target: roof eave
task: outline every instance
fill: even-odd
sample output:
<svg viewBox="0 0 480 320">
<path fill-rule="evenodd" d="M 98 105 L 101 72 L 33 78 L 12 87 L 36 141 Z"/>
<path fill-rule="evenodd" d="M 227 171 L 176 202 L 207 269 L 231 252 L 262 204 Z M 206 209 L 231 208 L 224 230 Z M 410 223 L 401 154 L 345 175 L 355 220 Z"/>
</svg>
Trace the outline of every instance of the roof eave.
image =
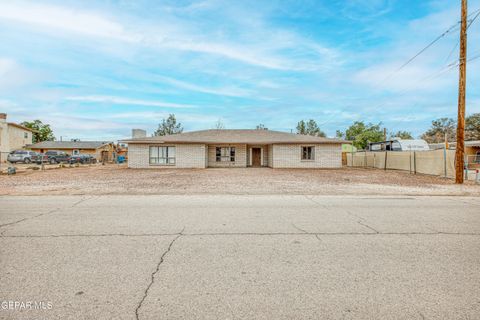
<svg viewBox="0 0 480 320">
<path fill-rule="evenodd" d="M 280 140 L 272 141 L 211 141 L 196 141 L 180 140 L 176 141 L 156 140 L 120 140 L 120 142 L 130 144 L 169 144 L 167 143 L 176 144 L 237 144 L 263 145 L 274 144 L 342 144 L 346 143 L 350 144 L 350 141 L 335 140 L 315 141 L 310 140 L 292 141 L 278 141 Z"/>
</svg>

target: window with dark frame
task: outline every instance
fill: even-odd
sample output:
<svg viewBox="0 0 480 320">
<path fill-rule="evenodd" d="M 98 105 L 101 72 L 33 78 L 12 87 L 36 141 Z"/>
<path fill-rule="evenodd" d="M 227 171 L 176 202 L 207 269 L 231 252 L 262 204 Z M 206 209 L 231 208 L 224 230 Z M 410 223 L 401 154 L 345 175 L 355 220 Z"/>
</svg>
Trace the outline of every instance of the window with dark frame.
<svg viewBox="0 0 480 320">
<path fill-rule="evenodd" d="M 302 155 L 301 159 L 304 160 L 314 160 L 314 147 L 312 146 L 306 146 L 302 147 Z"/>
<path fill-rule="evenodd" d="M 165 146 L 167 147 L 159 146 L 150 146 L 149 151 L 149 163 L 153 165 L 174 165 L 176 161 L 176 148 L 172 146 Z"/>
<path fill-rule="evenodd" d="M 235 147 L 216 147 L 216 162 L 235 162 Z"/>
</svg>

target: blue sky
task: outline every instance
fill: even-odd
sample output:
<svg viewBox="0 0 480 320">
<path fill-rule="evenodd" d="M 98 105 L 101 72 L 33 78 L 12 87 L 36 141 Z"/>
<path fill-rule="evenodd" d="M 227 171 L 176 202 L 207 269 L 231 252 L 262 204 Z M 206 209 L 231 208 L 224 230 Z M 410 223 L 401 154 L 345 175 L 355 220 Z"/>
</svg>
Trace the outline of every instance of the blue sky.
<svg viewBox="0 0 480 320">
<path fill-rule="evenodd" d="M 460 1 L 368 0 L 229 1 L 225 0 L 109 1 L 64 1 L 1 1 L 0 7 L 0 111 L 8 113 L 9 121 L 41 120 L 52 125 L 55 135 L 70 139 L 116 139 L 128 137 L 132 128 L 144 128 L 151 134 L 163 117 L 174 112 L 187 131 L 212 128 L 219 119 L 229 128 L 253 128 L 261 122 L 271 129 L 290 131 L 300 119 L 314 119 L 330 137 L 338 129 L 343 130 L 354 121 L 381 122 L 391 131 L 407 130 L 419 135 L 428 128 L 432 118 L 456 116 L 458 70 L 447 66 L 458 58 L 458 28 L 445 37 L 411 64 L 399 72 L 393 72 L 424 46 L 459 20 Z M 478 58 L 468 64 L 467 113 L 480 112 L 480 79 Z M 469 58 L 480 54 L 480 17 L 469 30 Z M 470 0 L 470 12 L 480 8 L 480 0 Z"/>
</svg>

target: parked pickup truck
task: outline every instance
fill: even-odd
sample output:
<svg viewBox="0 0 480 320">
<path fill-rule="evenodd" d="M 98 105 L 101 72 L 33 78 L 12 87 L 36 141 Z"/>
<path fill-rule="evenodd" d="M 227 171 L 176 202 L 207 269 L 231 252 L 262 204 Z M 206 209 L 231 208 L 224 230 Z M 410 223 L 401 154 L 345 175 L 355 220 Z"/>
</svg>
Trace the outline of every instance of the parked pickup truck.
<svg viewBox="0 0 480 320">
<path fill-rule="evenodd" d="M 96 161 L 96 159 L 92 156 L 88 154 L 79 154 L 75 155 L 72 155 L 70 158 L 70 162 L 71 164 L 76 163 L 86 164 L 95 163 Z"/>
<path fill-rule="evenodd" d="M 45 155 L 48 157 L 48 161 L 50 164 L 63 163 L 68 163 L 72 160 L 71 159 L 70 155 L 62 151 L 51 150 L 46 152 L 45 151 Z"/>
<path fill-rule="evenodd" d="M 49 163 L 49 159 L 47 155 L 46 154 L 38 153 L 36 155 L 32 156 L 31 161 L 34 162 L 39 165 L 43 163 Z"/>
</svg>

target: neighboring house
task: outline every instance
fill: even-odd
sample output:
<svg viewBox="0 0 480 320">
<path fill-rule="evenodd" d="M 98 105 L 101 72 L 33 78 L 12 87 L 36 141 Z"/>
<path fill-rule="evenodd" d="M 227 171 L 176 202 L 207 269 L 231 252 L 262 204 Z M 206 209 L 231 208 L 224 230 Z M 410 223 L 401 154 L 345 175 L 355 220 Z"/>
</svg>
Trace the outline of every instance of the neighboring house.
<svg viewBox="0 0 480 320">
<path fill-rule="evenodd" d="M 32 144 L 27 146 L 27 148 L 37 152 L 43 153 L 52 150 L 56 150 L 63 151 L 71 155 L 80 154 L 89 154 L 95 157 L 99 161 L 113 161 L 115 153 L 115 147 L 113 142 L 97 141 L 44 141 L 38 143 Z"/>
<path fill-rule="evenodd" d="M 465 153 L 466 161 L 469 165 L 469 167 L 473 167 L 475 168 L 480 167 L 480 140 L 473 141 L 465 141 Z M 441 149 L 445 148 L 445 143 L 435 143 L 433 144 L 429 144 L 429 146 L 432 150 Z M 456 142 L 448 142 L 448 149 L 456 150 Z"/>
<path fill-rule="evenodd" d="M 346 143 L 342 144 L 342 163 L 343 165 L 347 165 L 347 154 L 351 154 L 357 152 L 357 148 L 350 143 Z"/>
<path fill-rule="evenodd" d="M 204 168 L 211 167 L 222 168 L 245 167 L 298 168 L 338 168 L 342 166 L 342 144 L 346 141 L 267 130 L 223 130 L 211 129 L 164 136 L 146 137 L 138 137 L 122 141 L 128 144 L 128 167 L 133 168 L 162 168 L 166 167 L 189 168 Z"/>
<path fill-rule="evenodd" d="M 27 145 L 32 143 L 32 138 L 33 130 L 30 129 L 18 124 L 9 122 L 6 121 L 7 117 L 7 113 L 0 113 L 0 153 L 3 161 L 8 153 L 15 150 L 24 148 Z"/>
</svg>

